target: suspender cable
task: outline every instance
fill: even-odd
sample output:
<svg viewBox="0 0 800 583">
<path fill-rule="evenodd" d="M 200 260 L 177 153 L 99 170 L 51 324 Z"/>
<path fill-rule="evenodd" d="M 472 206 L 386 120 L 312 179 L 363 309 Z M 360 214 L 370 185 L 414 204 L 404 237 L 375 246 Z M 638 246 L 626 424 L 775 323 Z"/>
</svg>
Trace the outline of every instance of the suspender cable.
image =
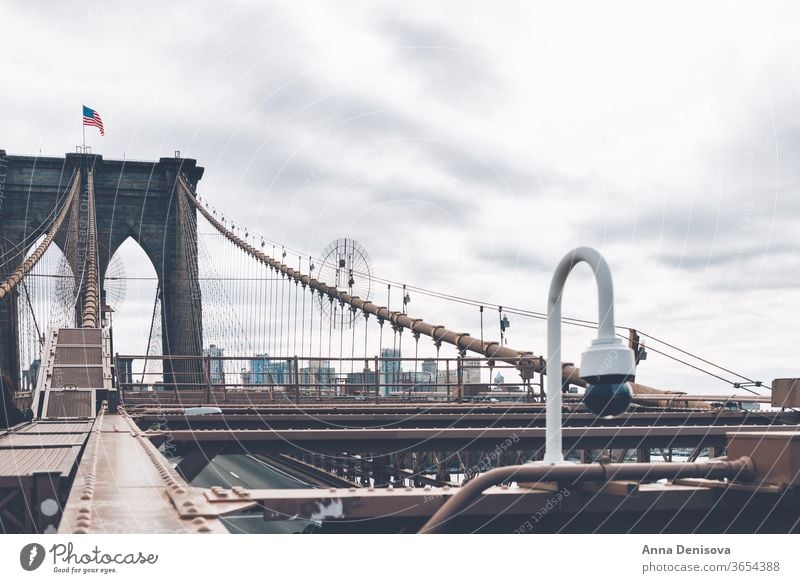
<svg viewBox="0 0 800 583">
<path fill-rule="evenodd" d="M 331 300 L 338 300 L 376 317 L 380 325 L 386 319 L 392 324 L 432 338 L 437 345 L 437 349 L 442 342 L 454 346 L 460 351 L 469 351 L 511 364 L 517 368 L 524 379 L 533 377 L 534 373 L 546 372 L 545 359 L 530 352 L 517 350 L 494 341 L 482 341 L 467 334 L 455 332 L 443 326 L 430 324 L 421 320 L 359 298 L 305 275 L 256 249 L 228 230 L 207 211 L 197 200 L 191 186 L 185 178 L 181 177 L 181 183 L 186 191 L 187 198 L 216 229 L 243 251 L 291 278 L 308 285 L 322 296 L 326 296 Z M 580 370 L 570 364 L 560 364 L 563 381 L 586 387 L 586 382 L 580 378 Z M 631 382 L 633 393 L 660 394 L 669 392 Z"/>
</svg>

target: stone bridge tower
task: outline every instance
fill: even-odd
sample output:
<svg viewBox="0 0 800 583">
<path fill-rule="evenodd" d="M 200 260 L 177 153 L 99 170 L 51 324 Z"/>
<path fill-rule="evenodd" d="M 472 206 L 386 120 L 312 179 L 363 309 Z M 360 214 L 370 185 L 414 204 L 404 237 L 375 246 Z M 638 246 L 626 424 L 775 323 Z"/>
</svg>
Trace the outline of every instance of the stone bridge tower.
<svg viewBox="0 0 800 583">
<path fill-rule="evenodd" d="M 0 149 L 0 277 L 4 278 L 18 266 L 44 231 L 56 208 L 60 208 L 72 174 L 81 169 L 81 164 L 93 166 L 94 173 L 100 280 L 103 282 L 110 258 L 129 236 L 138 243 L 150 259 L 157 275 L 161 292 L 162 349 L 164 355 L 202 356 L 202 303 L 197 275 L 196 211 L 181 195 L 176 185 L 177 173 L 183 173 L 194 188 L 204 173 L 193 159 L 163 158 L 156 162 L 105 160 L 99 155 L 68 154 L 63 158 L 7 155 Z M 17 310 L 18 297 L 15 293 L 0 302 L 0 371 L 12 379 L 19 379 L 19 360 Z M 183 373 L 199 374 L 200 359 L 180 366 L 164 362 L 165 383 L 190 382 Z M 77 221 L 67 221 L 54 241 L 64 252 L 75 274 L 81 272 L 68 248 L 68 230 L 78 228 Z"/>
</svg>

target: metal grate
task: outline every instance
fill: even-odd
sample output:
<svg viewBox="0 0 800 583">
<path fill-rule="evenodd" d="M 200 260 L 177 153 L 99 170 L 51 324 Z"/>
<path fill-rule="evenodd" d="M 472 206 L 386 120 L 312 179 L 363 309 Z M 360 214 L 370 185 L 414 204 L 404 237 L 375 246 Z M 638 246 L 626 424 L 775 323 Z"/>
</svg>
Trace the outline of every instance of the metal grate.
<svg viewBox="0 0 800 583">
<path fill-rule="evenodd" d="M 101 329 L 89 328 L 84 329 L 60 329 L 58 333 L 58 337 L 57 344 L 63 344 L 96 345 L 101 345 L 102 341 L 102 333 Z"/>
<path fill-rule="evenodd" d="M 92 391 L 51 391 L 48 396 L 47 417 L 90 417 L 93 415 L 92 406 Z"/>
<path fill-rule="evenodd" d="M 40 449 L 8 449 L 0 450 L 0 484 L 6 479 L 13 485 L 18 484 L 21 477 L 30 476 L 38 472 L 57 472 L 63 475 L 69 475 L 73 468 L 81 449 L 80 447 L 66 447 L 61 446 L 57 447 Z"/>
<path fill-rule="evenodd" d="M 71 386 L 79 388 L 101 388 L 104 386 L 103 381 L 103 371 L 101 366 L 97 366 L 77 367 L 73 368 L 56 366 L 53 370 L 51 388 L 61 388 Z"/>
<path fill-rule="evenodd" d="M 92 421 L 78 422 L 46 421 L 39 421 L 26 426 L 19 430 L 18 433 L 35 433 L 39 434 L 60 433 L 83 433 L 91 431 L 93 425 Z"/>
<path fill-rule="evenodd" d="M 75 346 L 57 346 L 55 353 L 55 364 L 79 364 L 102 365 L 102 347 L 87 346 L 83 347 Z"/>
<path fill-rule="evenodd" d="M 60 446 L 82 446 L 86 438 L 87 434 L 59 434 L 13 433 L 0 438 L 0 449 L 29 448 L 44 448 Z"/>
</svg>

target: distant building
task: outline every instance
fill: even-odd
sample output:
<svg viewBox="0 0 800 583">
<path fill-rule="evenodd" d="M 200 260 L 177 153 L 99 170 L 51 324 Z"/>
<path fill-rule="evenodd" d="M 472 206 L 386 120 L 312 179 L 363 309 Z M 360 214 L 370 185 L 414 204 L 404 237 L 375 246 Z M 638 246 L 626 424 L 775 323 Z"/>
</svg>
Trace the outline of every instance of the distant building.
<svg viewBox="0 0 800 583">
<path fill-rule="evenodd" d="M 251 384 L 261 385 L 284 384 L 289 384 L 289 363 L 284 360 L 270 360 L 268 353 L 254 355 L 256 357 L 250 360 L 250 378 Z"/>
<path fill-rule="evenodd" d="M 133 363 L 133 358 L 127 357 L 122 357 L 116 359 L 117 365 L 116 375 L 117 374 L 118 383 L 126 385 L 130 385 L 133 381 L 133 375 L 132 371 Z"/>
<path fill-rule="evenodd" d="M 212 384 L 224 384 L 225 382 L 224 361 L 220 358 L 224 356 L 224 349 L 213 344 L 203 350 L 203 357 L 210 357 L 208 361 L 208 369 L 209 379 Z"/>
<path fill-rule="evenodd" d="M 301 368 L 299 372 L 301 385 L 301 389 L 313 391 L 317 389 L 331 389 L 336 383 L 336 372 L 334 368 L 330 366 L 330 361 L 326 359 L 309 359 L 307 367 Z"/>
<path fill-rule="evenodd" d="M 494 378 L 494 384 L 499 385 L 504 383 L 504 378 L 502 374 L 498 371 Z"/>
<path fill-rule="evenodd" d="M 380 365 L 381 379 L 381 391 L 384 396 L 395 390 L 403 390 L 399 384 L 402 371 L 401 360 L 395 360 L 401 358 L 401 353 L 400 349 L 392 348 L 385 348 L 381 350 L 381 361 Z"/>
<path fill-rule="evenodd" d="M 347 373 L 345 380 L 345 384 L 348 385 L 347 392 L 350 394 L 365 394 L 374 393 L 375 387 L 375 372 L 369 369 L 362 370 L 364 371 Z"/>
<path fill-rule="evenodd" d="M 464 358 L 462 361 L 462 384 L 478 384 L 481 380 L 481 361 L 476 358 Z"/>
<path fill-rule="evenodd" d="M 241 384 L 244 386 L 250 385 L 252 384 L 251 373 L 248 369 L 243 368 L 240 373 L 241 379 Z"/>
<path fill-rule="evenodd" d="M 480 383 L 481 377 L 481 361 L 476 358 L 464 358 L 462 361 L 462 373 L 461 380 L 462 384 L 476 384 Z M 450 360 L 449 369 L 437 371 L 437 384 L 446 385 L 457 386 L 459 381 L 457 364 Z"/>
<path fill-rule="evenodd" d="M 32 361 L 29 369 L 23 371 L 25 390 L 32 390 L 35 388 L 38 376 L 40 365 L 40 359 L 36 359 Z"/>
<path fill-rule="evenodd" d="M 436 360 L 432 359 L 424 359 L 421 364 L 421 371 L 426 378 L 424 380 L 432 384 L 436 384 L 437 374 L 437 364 Z"/>
</svg>

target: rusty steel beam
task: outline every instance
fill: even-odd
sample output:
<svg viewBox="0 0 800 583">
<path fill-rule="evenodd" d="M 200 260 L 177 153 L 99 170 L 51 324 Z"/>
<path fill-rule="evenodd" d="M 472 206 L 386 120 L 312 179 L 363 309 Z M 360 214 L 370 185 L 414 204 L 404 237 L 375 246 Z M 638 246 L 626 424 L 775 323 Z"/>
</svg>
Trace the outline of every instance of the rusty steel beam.
<svg viewBox="0 0 800 583">
<path fill-rule="evenodd" d="M 79 464 L 58 530 L 61 534 L 101 534 L 138 532 L 163 533 L 228 533 L 227 528 L 215 517 L 206 517 L 200 511 L 202 500 L 151 442 L 142 438 L 136 427 L 126 415 L 111 414 L 104 407 L 96 418 Z"/>
<path fill-rule="evenodd" d="M 499 444 L 511 441 L 514 449 L 537 450 L 544 446 L 546 429 L 526 427 L 509 428 L 435 428 L 413 429 L 296 429 L 274 430 L 183 430 L 148 432 L 143 434 L 154 440 L 168 438 L 173 442 L 222 442 L 249 452 L 262 453 L 312 451 L 316 453 L 367 450 L 376 453 L 403 451 L 451 451 L 493 449 Z M 725 447 L 726 434 L 742 430 L 740 425 L 703 425 L 699 426 L 674 426 L 564 427 L 563 432 L 565 449 L 615 449 L 649 447 Z M 758 431 L 800 431 L 800 425 L 761 426 Z"/>
<path fill-rule="evenodd" d="M 47 250 L 58 232 L 63 222 L 73 203 L 80 186 L 80 174 L 75 172 L 71 180 L 71 185 L 68 191 L 67 197 L 61 210 L 55 219 L 50 229 L 45 237 L 33 253 L 4 281 L 0 285 L 0 300 L 4 297 L 22 281 L 38 262 Z"/>
<path fill-rule="evenodd" d="M 426 410 L 420 411 L 384 410 L 377 406 L 375 412 L 363 411 L 351 412 L 335 407 L 304 410 L 257 409 L 252 411 L 232 412 L 224 409 L 220 415 L 185 415 L 180 411 L 135 412 L 130 414 L 139 427 L 145 428 L 156 422 L 166 422 L 171 429 L 193 428 L 197 429 L 230 428 L 234 429 L 283 428 L 310 429 L 334 426 L 344 428 L 381 428 L 464 427 L 527 427 L 544 426 L 545 416 L 543 411 L 514 410 L 502 409 L 492 413 L 482 410 L 474 412 L 466 408 L 453 411 Z M 658 425 L 669 426 L 692 425 L 732 425 L 736 423 L 749 427 L 776 424 L 800 424 L 800 413 L 771 411 L 755 414 L 740 410 L 717 409 L 685 412 L 651 410 L 627 413 L 611 419 L 603 419 L 586 412 L 564 412 L 563 426 L 579 426 L 612 427 L 631 425 L 645 426 Z"/>
<path fill-rule="evenodd" d="M 324 469 L 290 457 L 283 454 L 270 455 L 260 454 L 255 454 L 254 457 L 269 465 L 274 467 L 308 483 L 314 486 L 322 488 L 337 487 L 343 487 L 347 488 L 358 487 L 358 485 L 344 477 L 333 474 Z"/>
<path fill-rule="evenodd" d="M 246 500 L 263 509 L 263 516 L 266 521 L 285 520 L 293 518 L 328 521 L 356 521 L 362 524 L 370 519 L 379 520 L 386 519 L 426 520 L 458 492 L 460 488 L 427 486 L 422 488 L 405 488 L 311 489 L 293 489 L 241 490 L 237 493 L 219 489 L 215 492 L 206 491 L 206 497 L 212 506 L 216 503 L 228 503 L 232 498 Z M 711 486 L 675 487 L 668 485 L 640 485 L 634 497 L 626 496 L 607 490 L 599 494 L 574 487 L 569 488 L 569 495 L 557 497 L 559 490 L 543 483 L 529 488 L 492 487 L 485 490 L 482 497 L 462 512 L 465 517 L 485 518 L 498 516 L 531 518 L 556 497 L 560 512 L 568 515 L 591 513 L 635 512 L 642 515 L 654 511 L 702 511 L 712 509 L 719 501 L 722 491 Z"/>
<path fill-rule="evenodd" d="M 182 478 L 188 482 L 194 480 L 225 447 L 225 443 L 215 443 L 217 444 L 198 445 L 194 447 L 185 455 L 177 465 L 175 469 Z"/>
</svg>

